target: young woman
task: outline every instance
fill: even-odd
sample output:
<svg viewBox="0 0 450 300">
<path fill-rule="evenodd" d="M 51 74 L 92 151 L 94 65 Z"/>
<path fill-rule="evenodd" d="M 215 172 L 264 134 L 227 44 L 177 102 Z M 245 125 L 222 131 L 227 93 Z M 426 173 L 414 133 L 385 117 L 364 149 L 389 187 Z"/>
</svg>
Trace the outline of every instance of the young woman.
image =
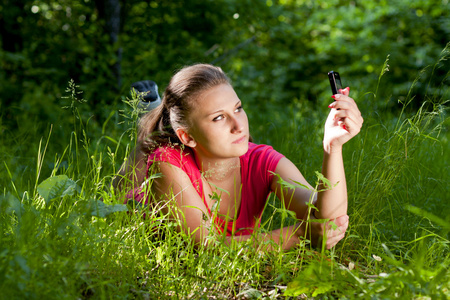
<svg viewBox="0 0 450 300">
<path fill-rule="evenodd" d="M 190 234 L 197 243 L 204 243 L 213 226 L 220 232 L 226 233 L 226 242 L 241 241 L 254 237 L 258 242 L 273 241 L 285 249 L 295 246 L 305 237 L 315 244 L 326 234 L 326 247 L 331 248 L 343 238 L 348 225 L 346 183 L 342 155 L 342 145 L 360 131 L 363 120 L 354 100 L 348 97 L 349 88 L 342 90 L 340 94 L 331 96 L 336 100 L 329 106 L 331 110 L 326 123 L 323 143 L 324 155 L 322 174 L 335 186 L 331 189 L 321 192 L 313 200 L 311 191 L 299 186 L 293 190 L 281 186 L 278 176 L 290 183 L 298 182 L 312 188 L 292 162 L 269 146 L 251 143 L 247 117 L 241 101 L 233 89 L 227 76 L 220 68 L 205 64 L 196 64 L 182 69 L 174 75 L 164 93 L 162 104 L 142 118 L 139 125 L 138 147 L 130 164 L 123 169 L 122 174 L 132 174 L 126 179 L 138 186 L 144 184 L 150 169 L 163 175 L 153 180 L 150 187 L 154 197 L 149 200 L 140 187 L 128 195 L 140 201 L 169 204 L 162 206 L 168 209 L 171 205 L 182 230 Z M 268 233 L 251 236 L 257 226 L 268 196 L 272 191 L 284 202 L 287 208 L 295 213 L 299 221 L 297 225 L 278 229 Z M 307 230 L 307 204 L 311 199 L 318 209 L 314 217 L 321 219 L 333 219 L 337 227 L 334 231 L 329 223 L 310 222 Z"/>
</svg>

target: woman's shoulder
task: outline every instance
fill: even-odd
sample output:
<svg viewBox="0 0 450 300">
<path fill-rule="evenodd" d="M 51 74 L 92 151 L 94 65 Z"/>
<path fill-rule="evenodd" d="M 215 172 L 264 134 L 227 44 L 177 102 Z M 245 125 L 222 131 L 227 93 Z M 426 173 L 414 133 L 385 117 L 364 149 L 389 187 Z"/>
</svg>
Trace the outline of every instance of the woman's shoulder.
<svg viewBox="0 0 450 300">
<path fill-rule="evenodd" d="M 192 152 L 189 147 L 185 147 L 184 145 L 170 144 L 166 144 L 158 147 L 151 151 L 148 156 L 148 163 L 153 164 L 151 163 L 158 162 L 166 162 L 178 167 L 181 167 L 187 163 L 194 163 L 194 156 Z"/>
<path fill-rule="evenodd" d="M 275 150 L 272 146 L 263 144 L 256 144 L 249 141 L 249 147 L 247 153 L 240 158 L 245 162 L 251 165 L 255 164 L 260 166 L 262 165 L 266 165 L 272 169 L 278 163 L 280 159 L 284 157 L 284 155 Z"/>
<path fill-rule="evenodd" d="M 271 146 L 269 145 L 261 144 L 257 144 L 250 142 L 249 141 L 249 145 L 248 150 L 246 154 L 243 155 L 248 157 L 257 156 L 264 156 L 273 154 L 277 154 L 282 155 Z"/>
<path fill-rule="evenodd" d="M 201 174 L 196 162 L 193 151 L 188 147 L 176 145 L 170 144 L 172 145 L 164 145 L 157 148 L 152 151 L 149 155 L 147 165 L 147 170 L 149 170 L 151 165 L 155 163 L 161 162 L 170 164 L 172 166 L 176 167 L 175 169 L 171 168 L 164 170 L 172 170 L 169 172 L 175 172 L 175 174 L 186 174 L 189 178 L 192 183 L 199 194 L 202 195 L 202 188 L 199 184 L 201 181 Z M 161 172 L 164 174 L 164 171 Z"/>
<path fill-rule="evenodd" d="M 179 154 L 181 155 L 184 151 L 185 149 L 179 145 L 177 144 L 161 144 L 150 151 L 149 155 L 171 154 Z"/>
</svg>

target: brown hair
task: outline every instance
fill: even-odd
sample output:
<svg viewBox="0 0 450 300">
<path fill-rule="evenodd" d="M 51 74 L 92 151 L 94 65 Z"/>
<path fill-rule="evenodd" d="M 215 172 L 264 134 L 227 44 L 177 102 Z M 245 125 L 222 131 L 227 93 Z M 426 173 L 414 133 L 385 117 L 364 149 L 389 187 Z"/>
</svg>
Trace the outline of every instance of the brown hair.
<svg viewBox="0 0 450 300">
<path fill-rule="evenodd" d="M 200 93 L 221 84 L 230 84 L 230 80 L 220 67 L 207 64 L 195 64 L 181 69 L 173 76 L 164 92 L 162 102 L 158 107 L 143 116 L 139 123 L 138 136 L 138 142 L 140 146 L 140 150 L 145 153 L 150 151 L 158 145 L 172 143 L 172 144 L 181 143 L 176 134 L 175 130 L 180 127 L 189 128 L 187 121 L 187 116 L 194 106 L 194 101 Z"/>
</svg>

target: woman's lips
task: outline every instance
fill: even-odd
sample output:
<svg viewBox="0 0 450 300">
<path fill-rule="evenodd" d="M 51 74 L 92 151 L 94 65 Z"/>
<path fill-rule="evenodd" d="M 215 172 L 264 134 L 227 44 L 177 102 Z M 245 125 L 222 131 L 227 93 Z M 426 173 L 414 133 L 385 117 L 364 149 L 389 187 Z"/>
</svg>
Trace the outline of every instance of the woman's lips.
<svg viewBox="0 0 450 300">
<path fill-rule="evenodd" d="M 246 136 L 244 136 L 234 141 L 233 144 L 238 144 L 244 142 L 246 140 Z"/>
</svg>

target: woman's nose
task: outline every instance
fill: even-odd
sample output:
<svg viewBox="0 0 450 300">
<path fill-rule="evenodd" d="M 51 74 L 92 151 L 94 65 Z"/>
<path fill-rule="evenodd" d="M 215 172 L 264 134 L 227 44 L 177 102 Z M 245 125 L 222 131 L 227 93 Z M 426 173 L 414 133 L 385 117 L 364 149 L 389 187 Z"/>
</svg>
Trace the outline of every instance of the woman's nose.
<svg viewBox="0 0 450 300">
<path fill-rule="evenodd" d="M 244 128 L 244 121 L 239 119 L 240 118 L 234 117 L 232 119 L 232 132 L 241 132 Z"/>
</svg>

